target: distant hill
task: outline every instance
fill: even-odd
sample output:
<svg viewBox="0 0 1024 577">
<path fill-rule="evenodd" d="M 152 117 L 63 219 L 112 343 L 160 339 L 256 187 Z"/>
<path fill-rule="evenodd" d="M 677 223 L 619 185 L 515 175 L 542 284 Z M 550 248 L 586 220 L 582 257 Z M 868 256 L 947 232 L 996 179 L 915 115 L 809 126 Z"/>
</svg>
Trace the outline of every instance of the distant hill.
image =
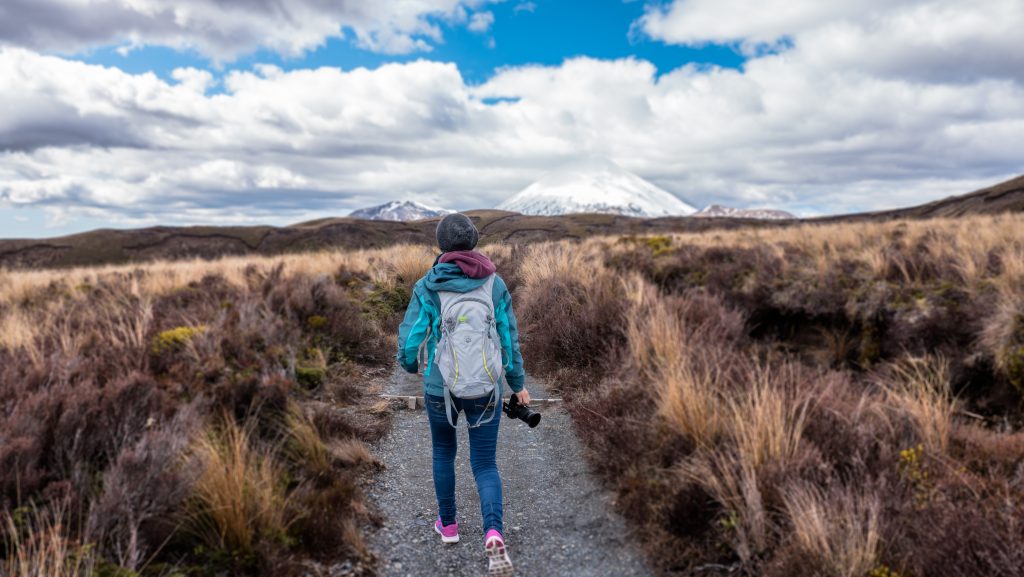
<svg viewBox="0 0 1024 577">
<path fill-rule="evenodd" d="M 1009 212 L 1024 212 L 1024 176 L 1020 176 L 998 184 L 966 194 L 948 197 L 944 199 L 906 208 L 846 215 L 837 215 L 818 218 L 814 221 L 860 220 L 884 220 L 902 218 L 921 219 L 925 218 L 954 217 L 981 214 L 995 214 Z"/>
<path fill-rule="evenodd" d="M 158 259 L 213 258 L 226 255 L 275 254 L 330 248 L 369 248 L 401 243 L 432 243 L 438 218 L 406 222 L 332 217 L 282 227 L 262 226 L 240 227 L 157 227 L 128 230 L 102 229 L 58 238 L 0 240 L 0 268 L 51 267 L 123 263 Z M 700 231 L 748 226 L 786 226 L 803 220 L 757 220 L 745 218 L 694 218 L 688 217 L 636 218 L 611 214 L 573 214 L 558 216 L 533 216 L 498 210 L 467 211 L 481 232 L 481 246 L 496 242 L 531 242 L 609 234 L 662 234 L 672 232 Z M 953 217 L 966 215 L 1024 211 L 1024 180 L 1024 176 L 975 192 L 905 209 L 817 218 L 813 222 L 879 220 L 907 218 Z"/>
<path fill-rule="evenodd" d="M 570 164 L 546 174 L 539 180 L 499 205 L 498 209 L 533 215 L 560 215 L 582 213 L 614 214 L 637 217 L 656 217 L 690 215 L 697 210 L 675 196 L 606 159 L 591 159 Z"/>
<path fill-rule="evenodd" d="M 348 215 L 353 218 L 372 220 L 410 221 L 438 217 L 442 217 L 455 211 L 447 209 L 428 206 L 414 201 L 392 201 L 381 205 L 356 210 Z"/>
<path fill-rule="evenodd" d="M 741 218 L 763 220 L 789 220 L 798 218 L 794 215 L 785 211 L 773 209 L 746 209 L 722 206 L 723 205 L 712 204 L 691 216 L 705 218 Z"/>
<path fill-rule="evenodd" d="M 212 258 L 229 255 L 276 254 L 331 248 L 369 248 L 401 243 L 432 243 L 438 218 L 406 222 L 341 217 L 320 219 L 283 227 L 262 226 L 242 227 L 157 227 L 127 230 L 102 229 L 68 236 L 46 239 L 0 240 L 0 267 L 12 268 L 76 266 L 133 262 L 159 259 Z M 695 219 L 680 217 L 652 219 L 641 219 L 615 215 L 579 214 L 560 216 L 532 216 L 496 210 L 467 211 L 481 232 L 481 247 L 493 242 L 530 242 L 584 237 L 602 234 L 639 234 L 705 230 L 737 227 L 751 222 L 732 219 Z"/>
</svg>

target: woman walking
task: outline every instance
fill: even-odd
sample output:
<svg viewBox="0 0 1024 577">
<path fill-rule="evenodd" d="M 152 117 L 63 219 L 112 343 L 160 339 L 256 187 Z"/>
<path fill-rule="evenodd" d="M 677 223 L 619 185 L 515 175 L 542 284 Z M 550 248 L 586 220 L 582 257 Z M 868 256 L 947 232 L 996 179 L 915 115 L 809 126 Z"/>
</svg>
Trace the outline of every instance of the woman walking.
<svg viewBox="0 0 1024 577">
<path fill-rule="evenodd" d="M 456 426 L 460 412 L 465 414 L 469 433 L 471 465 L 480 498 L 485 550 L 491 577 L 512 575 L 512 566 L 503 537 L 501 480 L 496 461 L 496 447 L 500 421 L 502 377 L 521 404 L 529 404 L 529 392 L 523 387 L 525 377 L 518 339 L 518 330 L 509 292 L 491 260 L 474 249 L 479 239 L 478 232 L 469 217 L 457 213 L 446 216 L 436 227 L 436 241 L 442 252 L 429 272 L 417 282 L 398 337 L 398 359 L 403 369 L 411 373 L 418 372 L 420 346 L 425 342 L 427 355 L 424 371 L 425 403 L 433 446 L 433 477 L 439 513 L 434 528 L 444 543 L 458 543 L 459 537 L 455 496 L 455 457 L 457 449 Z"/>
</svg>

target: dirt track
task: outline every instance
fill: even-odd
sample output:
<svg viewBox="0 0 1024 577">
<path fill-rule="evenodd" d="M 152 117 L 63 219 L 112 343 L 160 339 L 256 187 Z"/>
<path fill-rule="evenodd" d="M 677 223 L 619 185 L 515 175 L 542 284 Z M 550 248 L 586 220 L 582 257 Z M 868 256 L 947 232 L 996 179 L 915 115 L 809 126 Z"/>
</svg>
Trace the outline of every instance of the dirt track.
<svg viewBox="0 0 1024 577">
<path fill-rule="evenodd" d="M 568 415 L 556 405 L 539 409 L 544 418 L 540 426 L 531 430 L 523 423 L 502 417 L 498 448 L 498 464 L 503 482 L 506 540 L 519 576 L 610 576 L 637 577 L 650 575 L 621 518 L 611 511 L 609 497 L 587 473 Z M 455 545 L 443 545 L 432 528 L 437 512 L 431 476 L 431 444 L 424 410 L 400 410 L 395 416 L 391 432 L 374 450 L 388 468 L 379 474 L 371 490 L 371 499 L 386 519 L 384 527 L 369 536 L 370 546 L 381 559 L 381 576 L 478 576 L 486 574 L 479 503 L 468 459 L 468 440 L 463 418 L 459 423 L 459 452 L 456 462 L 457 503 L 462 541 Z M 423 395 L 420 377 L 396 370 L 389 384 L 389 395 Z M 548 397 L 542 384 L 528 379 L 527 386 L 533 397 Z"/>
</svg>

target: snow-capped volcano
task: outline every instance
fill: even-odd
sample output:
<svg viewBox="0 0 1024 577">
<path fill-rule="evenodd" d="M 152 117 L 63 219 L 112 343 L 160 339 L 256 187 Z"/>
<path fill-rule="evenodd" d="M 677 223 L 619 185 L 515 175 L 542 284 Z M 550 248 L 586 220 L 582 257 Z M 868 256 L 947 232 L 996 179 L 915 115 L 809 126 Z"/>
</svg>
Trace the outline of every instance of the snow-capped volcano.
<svg viewBox="0 0 1024 577">
<path fill-rule="evenodd" d="M 687 215 L 694 213 L 696 209 L 657 186 L 607 160 L 591 160 L 573 164 L 551 172 L 499 205 L 498 209 L 533 215 L 556 215 L 572 213 L 594 213 L 617 214 L 639 217 L 653 217 Z"/>
<path fill-rule="evenodd" d="M 777 220 L 796 219 L 796 216 L 788 212 L 775 209 L 744 209 L 712 204 L 691 216 L 697 217 L 718 218 L 739 218 L 769 220 Z"/>
<path fill-rule="evenodd" d="M 456 211 L 447 209 L 428 206 L 414 201 L 392 201 L 382 205 L 355 210 L 348 216 L 355 218 L 374 220 L 411 221 L 432 218 L 450 214 Z"/>
</svg>

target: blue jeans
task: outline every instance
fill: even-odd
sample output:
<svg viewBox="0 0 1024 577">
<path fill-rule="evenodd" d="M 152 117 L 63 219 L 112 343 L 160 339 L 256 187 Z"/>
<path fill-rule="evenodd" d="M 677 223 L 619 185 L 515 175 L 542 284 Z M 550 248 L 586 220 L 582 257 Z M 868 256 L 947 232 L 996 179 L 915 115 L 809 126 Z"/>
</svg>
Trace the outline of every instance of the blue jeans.
<svg viewBox="0 0 1024 577">
<path fill-rule="evenodd" d="M 465 413 L 469 423 L 475 423 L 486 410 L 485 421 L 490 415 L 492 410 L 496 411 L 494 418 L 489 422 L 478 427 L 469 428 L 470 460 L 480 499 L 484 533 L 493 528 L 504 534 L 502 522 L 502 485 L 496 462 L 496 448 L 499 426 L 502 415 L 500 407 L 489 407 L 489 396 L 481 399 L 465 400 L 453 398 L 454 412 L 453 421 L 457 424 L 460 411 Z M 456 429 L 449 425 L 446 414 L 444 397 L 426 394 L 425 405 L 430 426 L 433 448 L 433 477 L 440 518 L 443 524 L 450 525 L 456 521 L 455 484 L 455 460 L 457 449 Z"/>
</svg>

